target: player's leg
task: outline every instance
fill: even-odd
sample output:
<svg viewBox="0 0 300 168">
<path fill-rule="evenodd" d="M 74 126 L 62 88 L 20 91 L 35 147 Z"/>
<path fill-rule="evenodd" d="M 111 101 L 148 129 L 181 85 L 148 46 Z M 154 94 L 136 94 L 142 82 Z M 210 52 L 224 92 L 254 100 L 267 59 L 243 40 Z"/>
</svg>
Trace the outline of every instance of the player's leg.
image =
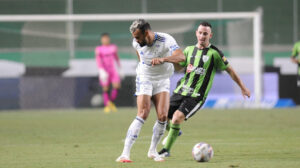
<svg viewBox="0 0 300 168">
<path fill-rule="evenodd" d="M 112 111 L 116 112 L 117 110 L 116 105 L 115 107 L 114 101 L 116 98 L 118 94 L 118 91 L 120 87 L 120 83 L 114 82 L 116 83 L 112 83 L 112 90 L 110 95 L 110 99 L 111 101 L 109 103 L 109 107 L 110 107 Z"/>
<path fill-rule="evenodd" d="M 138 136 L 143 125 L 149 114 L 151 105 L 151 100 L 149 95 L 141 95 L 137 96 L 137 102 L 138 112 L 136 117 L 131 124 L 127 132 L 127 133 L 122 154 L 121 155 L 116 161 L 119 162 L 124 162 L 121 160 L 130 160 L 130 151 Z"/>
<path fill-rule="evenodd" d="M 160 155 L 164 157 L 166 157 L 170 156 L 170 150 L 172 146 L 176 140 L 179 134 L 180 128 L 180 124 L 184 121 L 185 117 L 185 116 L 181 111 L 177 110 L 176 111 L 173 116 L 172 120 L 170 124 L 170 130 L 168 134 L 166 142 L 163 149 L 159 152 Z"/>
<path fill-rule="evenodd" d="M 163 156 L 168 156 L 170 151 L 178 136 L 180 129 L 180 124 L 185 120 L 186 120 L 196 113 L 201 107 L 204 103 L 204 101 L 200 101 L 200 103 L 197 99 L 191 98 L 185 98 L 180 106 L 176 111 L 173 116 L 172 119 L 170 126 L 170 130 L 169 132 L 167 141 L 163 149 L 158 153 L 161 154 Z"/>
<path fill-rule="evenodd" d="M 118 92 L 118 91 L 120 88 L 120 82 L 113 82 L 112 85 L 112 90 L 110 95 L 111 101 L 113 101 L 117 98 Z"/>
<path fill-rule="evenodd" d="M 104 104 L 105 108 L 104 106 L 104 111 L 105 113 L 109 113 L 110 111 L 110 107 L 109 109 L 108 104 L 110 101 L 109 94 L 108 94 L 110 82 L 109 78 L 109 74 L 106 70 L 102 69 L 99 69 L 99 78 L 100 84 L 102 87 L 102 95 Z"/>
<path fill-rule="evenodd" d="M 139 81 L 139 78 L 137 78 L 136 85 L 137 105 L 138 110 L 136 118 L 133 121 L 128 129 L 126 139 L 125 139 L 123 151 L 121 155 L 116 161 L 119 162 L 126 162 L 126 160 L 130 160 L 130 151 L 132 147 L 132 146 L 138 137 L 138 136 L 143 124 L 147 118 L 149 114 L 151 106 L 152 85 L 151 82 L 143 82 Z"/>
<path fill-rule="evenodd" d="M 184 97 L 178 94 L 173 94 L 171 97 L 170 101 L 170 105 L 168 113 L 168 122 L 166 127 L 166 131 L 168 131 L 169 133 L 171 122 L 173 115 L 175 112 L 179 107 L 182 102 L 182 101 Z M 163 140 L 162 143 L 162 145 L 165 145 L 168 138 L 168 134 Z M 178 135 L 179 137 L 182 133 L 182 132 L 181 129 Z"/>
<path fill-rule="evenodd" d="M 156 150 L 157 146 L 161 139 L 164 134 L 167 122 L 167 116 L 169 105 L 169 92 L 163 91 L 165 92 L 161 92 L 153 96 L 153 102 L 155 106 L 158 120 L 155 123 L 153 127 L 153 133 L 151 141 L 151 144 L 148 153 L 148 157 L 150 158 L 154 158 L 158 156 L 158 154 Z"/>
<path fill-rule="evenodd" d="M 118 90 L 119 90 L 121 85 L 120 84 L 120 78 L 118 73 L 117 70 L 113 70 L 113 72 L 111 72 L 111 76 L 112 88 L 110 95 L 110 99 L 111 101 L 110 106 L 113 111 L 117 111 L 117 109 L 114 103 L 113 103 L 115 99 L 116 99 L 118 94 Z"/>
</svg>

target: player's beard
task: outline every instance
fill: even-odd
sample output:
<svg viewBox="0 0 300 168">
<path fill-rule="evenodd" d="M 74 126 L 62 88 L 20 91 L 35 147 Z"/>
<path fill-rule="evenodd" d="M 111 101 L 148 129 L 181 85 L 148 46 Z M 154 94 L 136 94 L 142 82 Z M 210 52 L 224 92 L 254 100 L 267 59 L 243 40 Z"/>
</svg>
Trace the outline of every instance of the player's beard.
<svg viewBox="0 0 300 168">
<path fill-rule="evenodd" d="M 147 41 L 144 41 L 138 44 L 142 47 L 143 47 L 148 44 L 145 42 Z"/>
</svg>

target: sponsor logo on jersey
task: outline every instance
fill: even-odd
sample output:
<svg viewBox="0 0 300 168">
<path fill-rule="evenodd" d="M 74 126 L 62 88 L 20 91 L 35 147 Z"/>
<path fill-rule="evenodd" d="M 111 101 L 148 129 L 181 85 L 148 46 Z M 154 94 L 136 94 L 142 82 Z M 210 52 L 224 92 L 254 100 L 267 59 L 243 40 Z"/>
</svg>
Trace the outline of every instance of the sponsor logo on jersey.
<svg viewBox="0 0 300 168">
<path fill-rule="evenodd" d="M 203 68 L 196 68 L 195 71 L 196 74 L 203 75 L 205 74 L 205 69 Z"/>
<path fill-rule="evenodd" d="M 182 91 L 185 92 L 189 93 L 189 94 L 193 93 L 194 89 L 187 86 L 188 85 L 183 85 L 182 87 Z"/>
<path fill-rule="evenodd" d="M 187 67 L 187 73 L 189 73 L 193 71 L 194 69 L 193 65 L 191 64 L 190 63 Z"/>
<path fill-rule="evenodd" d="M 205 73 L 205 69 L 201 67 L 195 67 L 191 64 L 190 63 L 187 67 L 187 73 L 189 73 L 193 71 L 196 73 L 194 74 L 204 75 Z"/>
</svg>

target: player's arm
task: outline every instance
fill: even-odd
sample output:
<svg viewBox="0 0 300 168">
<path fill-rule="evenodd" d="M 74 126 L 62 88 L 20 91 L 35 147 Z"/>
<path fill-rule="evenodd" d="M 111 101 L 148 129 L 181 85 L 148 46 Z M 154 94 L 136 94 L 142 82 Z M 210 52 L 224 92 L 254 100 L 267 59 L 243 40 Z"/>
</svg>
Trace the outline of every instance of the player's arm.
<svg viewBox="0 0 300 168">
<path fill-rule="evenodd" d="M 98 68 L 99 75 L 99 79 L 104 81 L 107 80 L 108 75 L 104 68 L 103 63 L 101 59 L 101 53 L 95 49 L 95 55 Z"/>
<path fill-rule="evenodd" d="M 248 88 L 246 88 L 242 81 L 233 68 L 229 65 L 226 70 L 227 72 L 231 77 L 237 84 L 240 88 L 243 96 L 245 98 L 246 95 L 249 99 L 250 95 L 250 92 Z"/>
<path fill-rule="evenodd" d="M 178 71 L 182 69 L 182 68 L 179 64 L 180 62 L 184 62 L 186 59 L 186 58 L 183 53 L 181 49 L 175 49 L 177 50 L 173 51 L 171 56 L 160 58 L 153 58 L 151 62 L 152 65 L 157 65 L 161 64 L 165 62 L 173 63 L 176 71 Z"/>
<path fill-rule="evenodd" d="M 138 59 L 139 63 L 140 61 L 140 56 L 137 50 L 136 52 Z"/>
<path fill-rule="evenodd" d="M 95 48 L 95 52 L 96 64 L 97 62 L 98 69 L 103 69 L 103 64 L 101 58 L 101 56 L 98 50 L 96 49 Z"/>
<path fill-rule="evenodd" d="M 117 63 L 120 68 L 121 66 L 120 61 L 118 53 L 118 51 L 117 46 L 115 52 L 114 56 Z"/>
</svg>

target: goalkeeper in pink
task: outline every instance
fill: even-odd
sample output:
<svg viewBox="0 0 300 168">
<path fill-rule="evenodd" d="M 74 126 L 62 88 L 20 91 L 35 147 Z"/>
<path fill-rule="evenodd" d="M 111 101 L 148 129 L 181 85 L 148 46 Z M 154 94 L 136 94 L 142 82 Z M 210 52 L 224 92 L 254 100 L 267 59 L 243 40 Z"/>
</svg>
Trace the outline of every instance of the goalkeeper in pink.
<svg viewBox="0 0 300 168">
<path fill-rule="evenodd" d="M 96 47 L 95 50 L 95 56 L 99 72 L 99 78 L 100 84 L 102 87 L 103 95 L 102 95 L 104 103 L 104 111 L 105 113 L 109 113 L 111 111 L 117 111 L 117 109 L 113 102 L 116 98 L 118 93 L 118 89 L 120 88 L 120 79 L 118 71 L 118 68 L 119 67 L 120 68 L 120 62 L 117 51 L 117 46 L 113 44 L 110 43 L 110 37 L 108 33 L 103 33 L 101 36 L 101 43 L 102 45 Z M 107 92 L 109 92 L 110 84 L 112 84 L 112 88 L 110 94 Z M 118 67 L 116 67 L 117 64 L 119 66 Z"/>
</svg>

